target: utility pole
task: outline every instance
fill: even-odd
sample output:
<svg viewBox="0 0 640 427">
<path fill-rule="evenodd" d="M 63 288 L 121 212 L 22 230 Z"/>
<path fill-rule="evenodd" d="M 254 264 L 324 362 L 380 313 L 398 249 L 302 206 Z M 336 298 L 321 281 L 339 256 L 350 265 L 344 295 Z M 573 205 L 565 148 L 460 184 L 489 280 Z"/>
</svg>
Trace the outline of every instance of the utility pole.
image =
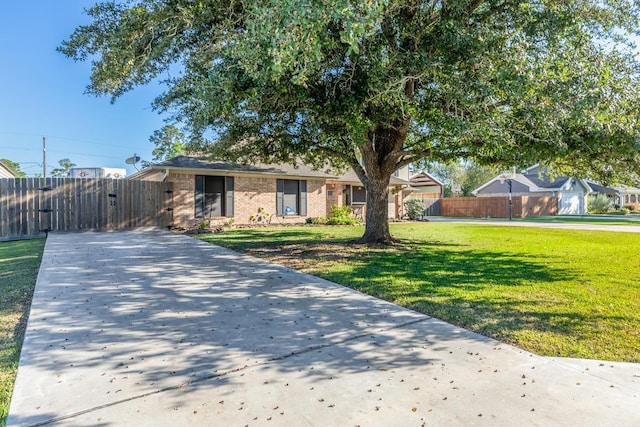
<svg viewBox="0 0 640 427">
<path fill-rule="evenodd" d="M 43 178 L 46 178 L 46 139 L 43 135 Z"/>
</svg>

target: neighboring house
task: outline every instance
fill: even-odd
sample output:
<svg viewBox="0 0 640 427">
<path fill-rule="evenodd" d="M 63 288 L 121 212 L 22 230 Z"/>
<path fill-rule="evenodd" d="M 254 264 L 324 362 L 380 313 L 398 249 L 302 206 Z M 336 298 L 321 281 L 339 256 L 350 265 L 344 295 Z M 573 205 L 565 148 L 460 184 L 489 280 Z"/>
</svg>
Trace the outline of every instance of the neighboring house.
<svg viewBox="0 0 640 427">
<path fill-rule="evenodd" d="M 587 181 L 587 183 L 590 187 L 593 193 L 607 195 L 613 202 L 616 206 L 620 207 L 631 204 L 640 204 L 640 189 L 628 186 L 610 187 L 606 187 L 591 181 Z"/>
<path fill-rule="evenodd" d="M 413 175 L 409 178 L 410 184 L 413 191 L 412 197 L 439 199 L 443 197 L 443 193 L 444 185 L 437 178 L 424 171 L 422 171 Z"/>
<path fill-rule="evenodd" d="M 73 167 L 69 169 L 68 176 L 72 178 L 99 178 L 122 179 L 126 177 L 126 169 L 122 168 L 98 167 Z"/>
<path fill-rule="evenodd" d="M 166 181 L 174 183 L 173 206 L 174 222 L 178 225 L 188 225 L 200 222 L 223 223 L 232 220 L 236 224 L 248 224 L 257 222 L 270 213 L 268 221 L 275 223 L 300 223 L 309 218 L 327 216 L 333 205 L 352 207 L 359 214 L 365 215 L 366 193 L 362 184 L 352 170 L 345 174 L 337 174 L 328 170 L 315 170 L 301 162 L 294 166 L 288 164 L 270 165 L 265 164 L 251 165 L 234 164 L 209 160 L 203 157 L 179 156 L 131 175 L 126 179 Z M 390 192 L 396 192 L 409 185 L 408 181 L 393 177 Z M 390 204 L 390 215 L 396 216 L 397 203 L 395 196 Z"/>
<path fill-rule="evenodd" d="M 10 168 L 0 161 L 0 178 L 15 178 L 17 177 L 15 173 Z"/>
<path fill-rule="evenodd" d="M 585 214 L 587 209 L 586 196 L 593 191 L 586 181 L 570 177 L 559 176 L 551 179 L 538 164 L 525 170 L 524 173 L 511 174 L 511 196 L 519 196 L 556 197 L 558 201 L 558 214 Z M 509 196 L 510 192 L 508 181 L 498 176 L 471 192 L 478 197 L 486 197 Z"/>
<path fill-rule="evenodd" d="M 521 174 L 512 175 L 512 196 L 550 196 L 558 198 L 558 214 L 587 214 L 587 196 L 597 194 L 604 194 L 611 198 L 616 206 L 621 206 L 640 203 L 640 189 L 628 186 L 612 187 L 607 187 L 591 181 L 562 176 L 551 179 L 538 164 L 527 169 Z M 498 176 L 494 178 L 474 191 L 473 194 L 479 197 L 504 196 L 509 196 L 509 187 L 507 181 Z"/>
<path fill-rule="evenodd" d="M 444 186 L 439 180 L 425 171 L 421 171 L 409 177 L 410 186 L 403 190 L 403 205 L 411 199 L 418 199 L 423 201 L 425 207 L 424 216 L 436 216 L 440 215 L 440 200 L 443 198 Z"/>
</svg>

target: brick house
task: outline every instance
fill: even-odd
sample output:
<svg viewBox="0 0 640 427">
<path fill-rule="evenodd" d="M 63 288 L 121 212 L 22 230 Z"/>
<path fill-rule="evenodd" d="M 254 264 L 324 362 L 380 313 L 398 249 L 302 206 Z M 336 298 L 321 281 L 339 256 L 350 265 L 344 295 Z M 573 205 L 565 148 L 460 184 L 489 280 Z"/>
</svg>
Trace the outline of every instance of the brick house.
<svg viewBox="0 0 640 427">
<path fill-rule="evenodd" d="M 352 170 L 343 175 L 327 170 L 315 170 L 299 161 L 295 166 L 287 164 L 269 165 L 265 164 L 243 165 L 209 160 L 205 157 L 179 156 L 130 175 L 129 179 L 173 182 L 173 221 L 175 225 L 188 226 L 207 221 L 212 225 L 223 224 L 232 220 L 234 224 L 271 223 L 304 223 L 307 218 L 328 216 L 333 205 L 350 206 L 356 215 L 364 215 L 366 196 L 363 185 Z M 398 207 L 401 203 L 397 196 L 410 182 L 392 176 L 390 191 L 389 218 L 401 217 L 402 213 Z"/>
</svg>

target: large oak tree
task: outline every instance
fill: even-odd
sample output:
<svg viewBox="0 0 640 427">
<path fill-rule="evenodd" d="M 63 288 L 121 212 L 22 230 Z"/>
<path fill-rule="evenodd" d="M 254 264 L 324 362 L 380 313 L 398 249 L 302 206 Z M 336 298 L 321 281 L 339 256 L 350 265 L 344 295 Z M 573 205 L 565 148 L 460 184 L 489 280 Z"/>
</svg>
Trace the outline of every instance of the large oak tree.
<svg viewBox="0 0 640 427">
<path fill-rule="evenodd" d="M 392 240 L 387 223 L 387 190 L 391 174 L 400 167 L 423 159 L 444 162 L 460 158 L 507 167 L 542 162 L 559 172 L 569 172 L 606 180 L 620 177 L 637 180 L 640 145 L 638 137 L 638 80 L 640 67 L 628 37 L 638 31 L 639 7 L 635 0 L 398 0 L 152 0 L 100 3 L 88 10 L 92 23 L 79 27 L 59 49 L 71 58 L 94 61 L 89 93 L 111 95 L 114 99 L 138 85 L 163 78 L 167 89 L 154 103 L 160 111 L 168 111 L 191 132 L 192 140 L 211 150 L 212 155 L 233 160 L 291 161 L 295 156 L 320 167 L 327 163 L 353 167 L 367 190 L 366 230 L 362 242 L 388 242 Z"/>
</svg>

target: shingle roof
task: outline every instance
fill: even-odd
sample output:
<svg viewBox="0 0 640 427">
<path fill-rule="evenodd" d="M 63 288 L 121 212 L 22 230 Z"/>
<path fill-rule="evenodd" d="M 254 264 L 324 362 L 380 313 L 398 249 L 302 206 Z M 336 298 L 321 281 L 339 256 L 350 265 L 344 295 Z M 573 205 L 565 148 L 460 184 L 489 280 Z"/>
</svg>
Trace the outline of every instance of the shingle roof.
<svg viewBox="0 0 640 427">
<path fill-rule="evenodd" d="M 553 181 L 551 179 L 548 175 L 544 174 L 540 175 L 536 173 L 530 173 L 524 175 L 527 179 L 534 183 L 537 187 L 541 188 L 550 189 L 559 189 L 563 187 L 566 182 L 571 178 L 562 176 L 555 177 Z"/>
<path fill-rule="evenodd" d="M 593 192 L 605 194 L 615 194 L 617 193 L 616 189 L 608 187 L 606 187 L 602 185 L 592 181 L 586 181 L 586 182 L 589 186 Z"/>
<path fill-rule="evenodd" d="M 207 157 L 179 156 L 152 166 L 155 169 L 172 169 L 195 170 L 212 170 L 224 172 L 237 172 L 306 177 L 328 179 L 334 178 L 338 175 L 320 170 L 315 170 L 303 163 L 298 161 L 296 165 L 286 164 L 248 164 L 232 163 L 207 159 Z"/>
<path fill-rule="evenodd" d="M 362 185 L 361 181 L 353 169 L 349 168 L 345 173 L 341 174 L 335 178 L 330 179 L 336 182 L 348 184 L 355 184 Z M 409 185 L 409 182 L 401 179 L 391 175 L 390 181 L 390 185 Z"/>
<path fill-rule="evenodd" d="M 337 173 L 329 169 L 321 170 L 316 170 L 299 160 L 296 165 L 286 164 L 248 164 L 232 163 L 214 160 L 210 160 L 206 157 L 184 156 L 179 156 L 154 165 L 151 168 L 143 170 L 129 177 L 129 179 L 135 179 L 150 175 L 164 169 L 189 171 L 200 170 L 209 170 L 223 172 L 229 172 L 255 174 L 266 174 L 276 176 L 292 176 L 323 179 L 346 183 L 361 183 L 355 172 L 351 169 L 342 174 Z M 408 185 L 409 182 L 392 176 L 390 182 L 391 185 Z"/>
</svg>

